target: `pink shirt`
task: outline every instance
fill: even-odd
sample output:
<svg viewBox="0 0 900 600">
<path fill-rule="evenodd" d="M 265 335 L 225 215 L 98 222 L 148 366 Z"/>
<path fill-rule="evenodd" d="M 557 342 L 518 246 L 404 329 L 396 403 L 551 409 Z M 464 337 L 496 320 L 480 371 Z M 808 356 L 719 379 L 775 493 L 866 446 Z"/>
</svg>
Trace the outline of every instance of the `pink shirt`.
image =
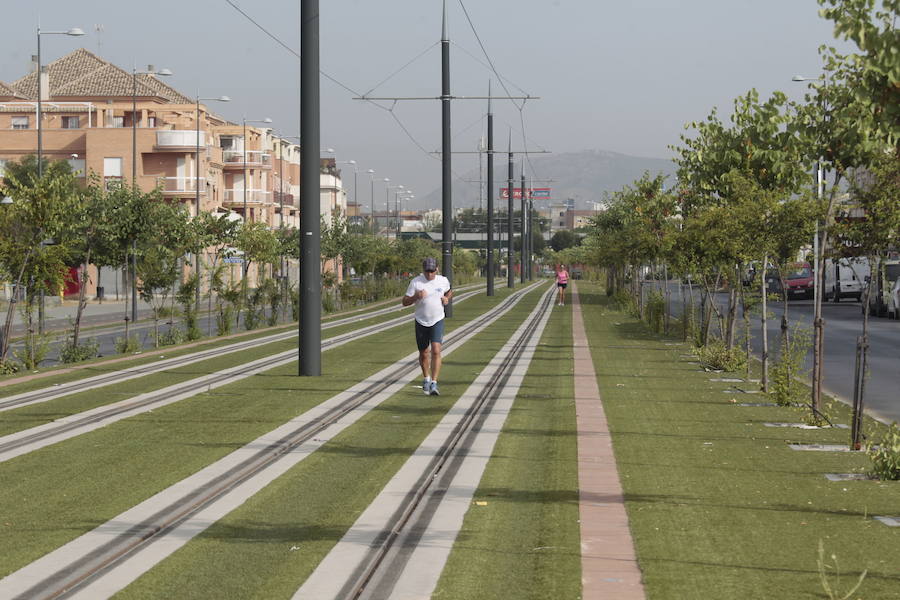
<svg viewBox="0 0 900 600">
<path fill-rule="evenodd" d="M 556 280 L 558 284 L 567 284 L 569 276 L 567 270 L 562 270 L 557 272 Z"/>
</svg>

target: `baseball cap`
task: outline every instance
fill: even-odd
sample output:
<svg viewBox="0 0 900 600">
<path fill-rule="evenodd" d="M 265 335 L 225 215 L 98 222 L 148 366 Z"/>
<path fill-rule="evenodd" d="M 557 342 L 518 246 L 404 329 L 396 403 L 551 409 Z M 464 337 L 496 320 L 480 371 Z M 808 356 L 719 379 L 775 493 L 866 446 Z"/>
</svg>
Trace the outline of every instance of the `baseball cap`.
<svg viewBox="0 0 900 600">
<path fill-rule="evenodd" d="M 422 267 L 424 271 L 437 271 L 437 266 L 436 260 L 432 257 L 428 257 L 423 260 Z"/>
</svg>

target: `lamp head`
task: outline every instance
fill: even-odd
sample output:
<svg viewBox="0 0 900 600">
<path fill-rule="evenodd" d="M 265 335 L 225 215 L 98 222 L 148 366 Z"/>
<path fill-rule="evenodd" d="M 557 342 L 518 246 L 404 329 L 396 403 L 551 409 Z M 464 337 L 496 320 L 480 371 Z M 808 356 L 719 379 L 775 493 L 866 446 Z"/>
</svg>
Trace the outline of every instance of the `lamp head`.
<svg viewBox="0 0 900 600">
<path fill-rule="evenodd" d="M 217 98 L 217 101 L 224 102 L 230 102 L 231 100 L 229 96 L 226 96 L 224 95 Z"/>
<path fill-rule="evenodd" d="M 70 29 L 66 31 L 66 35 L 73 36 L 81 36 L 85 35 L 85 33 L 82 29 L 78 28 L 70 28 Z"/>
<path fill-rule="evenodd" d="M 164 68 L 157 71 L 153 74 L 160 76 L 172 76 L 173 72 L 168 68 Z"/>
</svg>

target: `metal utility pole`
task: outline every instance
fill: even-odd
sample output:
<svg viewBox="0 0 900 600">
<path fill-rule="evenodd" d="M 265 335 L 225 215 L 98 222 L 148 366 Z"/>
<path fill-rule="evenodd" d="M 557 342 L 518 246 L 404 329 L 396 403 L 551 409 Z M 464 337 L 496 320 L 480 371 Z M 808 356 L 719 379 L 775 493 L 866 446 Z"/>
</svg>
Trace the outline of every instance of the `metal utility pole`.
<svg viewBox="0 0 900 600">
<path fill-rule="evenodd" d="M 524 284 L 526 279 L 526 268 L 528 264 L 527 251 L 527 238 L 526 207 L 525 172 L 525 164 L 523 159 L 521 171 L 521 224 L 520 228 L 521 258 L 520 263 L 521 267 L 520 274 L 520 283 Z"/>
<path fill-rule="evenodd" d="M 507 284 L 509 288 L 514 288 L 515 283 L 514 276 L 514 271 L 515 255 L 513 251 L 513 224 L 514 194 L 513 185 L 514 175 L 513 154 L 511 150 L 511 129 L 509 138 L 508 163 L 508 202 L 507 225 L 507 254 L 508 258 L 507 279 Z"/>
<path fill-rule="evenodd" d="M 452 195 L 451 186 L 452 182 L 451 155 L 452 150 L 450 124 L 451 113 L 450 76 L 450 45 L 447 30 L 447 13 L 446 0 L 443 1 L 443 11 L 441 48 L 442 54 L 442 92 L 441 96 L 442 116 L 442 262 L 441 273 L 453 284 L 452 258 L 453 246 L 452 242 L 453 228 Z M 445 306 L 445 317 L 453 317 L 453 305 L 452 300 Z"/>
<path fill-rule="evenodd" d="M 528 280 L 532 281 L 534 277 L 534 270 L 533 266 L 534 250 L 533 252 L 534 237 L 532 229 L 534 223 L 533 214 L 533 176 L 529 188 L 530 192 L 528 202 L 528 227 L 529 231 L 528 242 Z"/>
<path fill-rule="evenodd" d="M 301 296 L 299 375 L 321 376 L 321 275 L 320 271 L 321 239 L 319 216 L 320 190 L 320 156 L 319 21 L 319 0 L 301 0 L 301 110 L 302 160 L 301 257 L 300 270 Z"/>
<path fill-rule="evenodd" d="M 491 111 L 491 103 L 490 96 L 491 92 L 489 83 L 487 123 L 487 240 L 486 244 L 487 258 L 487 296 L 494 296 L 494 263 L 493 246 L 494 224 L 494 199 L 493 195 L 494 191 L 493 152 L 493 115 Z"/>
</svg>

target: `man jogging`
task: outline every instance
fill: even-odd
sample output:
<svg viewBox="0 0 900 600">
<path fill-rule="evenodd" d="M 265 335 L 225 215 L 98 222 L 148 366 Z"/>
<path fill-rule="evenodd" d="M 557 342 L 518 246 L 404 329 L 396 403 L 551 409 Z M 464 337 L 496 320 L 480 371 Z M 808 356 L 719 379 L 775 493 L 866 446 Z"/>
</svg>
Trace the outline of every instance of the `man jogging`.
<svg viewBox="0 0 900 600">
<path fill-rule="evenodd" d="M 422 388 L 426 395 L 439 395 L 438 378 L 441 366 L 441 348 L 444 330 L 444 308 L 452 296 L 449 279 L 437 274 L 437 261 L 429 256 L 423 260 L 423 272 L 411 281 L 402 300 L 403 307 L 415 304 L 415 332 L 417 345 L 419 352 L 419 363 L 424 377 Z"/>
</svg>

